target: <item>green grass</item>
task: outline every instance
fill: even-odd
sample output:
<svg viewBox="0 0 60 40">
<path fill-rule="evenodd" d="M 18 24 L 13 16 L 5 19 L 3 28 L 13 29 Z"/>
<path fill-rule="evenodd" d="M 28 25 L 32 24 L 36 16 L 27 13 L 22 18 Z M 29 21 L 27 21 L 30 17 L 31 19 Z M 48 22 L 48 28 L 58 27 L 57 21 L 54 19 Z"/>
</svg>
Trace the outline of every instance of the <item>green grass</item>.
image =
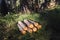
<svg viewBox="0 0 60 40">
<path fill-rule="evenodd" d="M 40 14 L 35 13 L 35 14 L 9 14 L 4 17 L 0 17 L 0 23 L 1 25 L 0 26 L 2 27 L 0 29 L 3 32 L 0 32 L 1 35 L 2 36 L 1 38 L 1 40 L 3 39 L 3 40 L 48 40 L 49 38 L 50 33 L 48 33 L 48 31 L 45 30 L 45 25 L 43 25 L 43 22 L 46 22 L 43 20 L 43 18 L 40 17 Z M 37 31 L 36 33 L 29 34 L 29 33 L 26 34 L 25 35 L 23 35 L 19 31 L 18 27 L 17 27 L 17 23 L 18 21 L 23 21 L 24 19 L 31 19 L 36 21 L 40 23 L 43 25 L 42 27 L 43 28 Z M 3 35 L 3 36 L 2 35 Z"/>
</svg>

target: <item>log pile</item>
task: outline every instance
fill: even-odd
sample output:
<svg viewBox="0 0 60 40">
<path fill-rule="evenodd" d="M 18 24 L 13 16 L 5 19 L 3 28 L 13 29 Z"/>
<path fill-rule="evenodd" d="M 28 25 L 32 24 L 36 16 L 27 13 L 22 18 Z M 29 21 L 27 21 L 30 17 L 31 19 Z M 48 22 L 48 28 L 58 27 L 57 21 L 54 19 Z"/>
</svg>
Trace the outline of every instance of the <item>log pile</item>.
<svg viewBox="0 0 60 40">
<path fill-rule="evenodd" d="M 31 20 L 26 20 L 22 21 L 18 21 L 18 24 L 17 25 L 19 29 L 22 34 L 26 34 L 27 32 L 32 33 L 32 32 L 36 32 L 43 27 L 42 26 L 42 25 L 35 21 Z"/>
</svg>

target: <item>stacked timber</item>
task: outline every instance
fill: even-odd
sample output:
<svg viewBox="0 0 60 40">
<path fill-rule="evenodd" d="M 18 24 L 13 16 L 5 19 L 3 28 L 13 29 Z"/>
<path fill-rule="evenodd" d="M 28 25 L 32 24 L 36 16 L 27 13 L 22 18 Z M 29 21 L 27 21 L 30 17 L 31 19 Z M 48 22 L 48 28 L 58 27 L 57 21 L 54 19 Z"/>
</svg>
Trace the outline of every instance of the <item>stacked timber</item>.
<svg viewBox="0 0 60 40">
<path fill-rule="evenodd" d="M 39 23 L 32 20 L 27 20 L 30 22 L 36 27 L 38 28 L 36 29 L 40 29 L 41 27 L 41 25 Z"/>
<path fill-rule="evenodd" d="M 20 32 L 23 34 L 26 34 L 26 30 L 25 32 L 19 24 L 17 24 Z"/>
<path fill-rule="evenodd" d="M 20 21 L 18 21 L 18 24 L 24 29 L 22 30 L 27 30 L 27 27 L 24 25 L 26 24 L 24 24 Z"/>
<path fill-rule="evenodd" d="M 26 24 L 29 28 L 33 28 L 34 27 L 32 23 L 31 25 L 30 21 L 29 23 L 28 20 L 24 20 L 24 24 L 25 22 Z"/>
<path fill-rule="evenodd" d="M 32 30 L 34 31 L 32 32 L 36 32 L 37 30 L 37 28 L 35 26 Z"/>
<path fill-rule="evenodd" d="M 28 28 L 27 32 L 32 33 L 34 31 L 30 28 Z"/>
<path fill-rule="evenodd" d="M 37 22 L 32 20 L 25 20 L 23 21 L 18 21 L 18 25 L 17 23 L 19 29 L 22 34 L 26 34 L 27 32 L 32 33 L 33 32 L 37 32 L 38 29 L 41 29 L 42 26 L 40 26 L 42 25 Z"/>
</svg>

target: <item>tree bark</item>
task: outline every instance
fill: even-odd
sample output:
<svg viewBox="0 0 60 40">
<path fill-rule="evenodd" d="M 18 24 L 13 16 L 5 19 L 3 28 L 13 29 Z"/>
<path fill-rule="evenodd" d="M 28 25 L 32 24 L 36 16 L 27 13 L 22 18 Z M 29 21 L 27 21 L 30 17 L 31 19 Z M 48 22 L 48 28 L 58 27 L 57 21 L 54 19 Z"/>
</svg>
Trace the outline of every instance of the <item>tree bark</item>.
<svg viewBox="0 0 60 40">
<path fill-rule="evenodd" d="M 23 34 L 26 34 L 26 30 L 25 32 L 19 24 L 17 24 L 18 27 L 20 32 Z"/>
<path fill-rule="evenodd" d="M 24 20 L 24 24 L 25 22 L 26 24 L 29 28 L 33 28 L 34 27 L 32 23 L 31 25 L 30 21 L 29 23 L 28 20 Z"/>
<path fill-rule="evenodd" d="M 19 21 L 18 20 L 18 24 L 24 29 L 22 30 L 27 30 L 27 28 L 25 24 L 23 22 Z"/>
</svg>

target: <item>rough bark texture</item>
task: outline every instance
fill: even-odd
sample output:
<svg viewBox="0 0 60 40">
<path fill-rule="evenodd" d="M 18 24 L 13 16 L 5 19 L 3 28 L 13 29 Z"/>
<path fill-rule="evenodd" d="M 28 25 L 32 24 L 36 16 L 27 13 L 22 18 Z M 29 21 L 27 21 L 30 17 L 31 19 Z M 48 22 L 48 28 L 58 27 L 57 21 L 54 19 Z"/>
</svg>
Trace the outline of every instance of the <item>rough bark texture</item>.
<svg viewBox="0 0 60 40">
<path fill-rule="evenodd" d="M 28 20 L 24 20 L 24 22 L 29 28 L 33 28 L 34 27 L 33 24 L 31 24 Z"/>
<path fill-rule="evenodd" d="M 23 22 L 19 21 L 18 20 L 18 24 L 25 30 L 27 30 L 27 28 L 25 24 Z"/>
<path fill-rule="evenodd" d="M 54 8 L 56 4 L 59 4 L 60 2 L 59 0 L 4 0 L 2 2 L 0 2 L 0 7 L 4 6 L 4 9 L 3 8 L 1 8 L 2 11 L 1 12 L 3 12 L 4 10 L 8 10 L 8 11 L 6 11 L 3 13 L 2 16 L 3 14 L 7 14 L 7 12 L 14 12 L 14 13 L 19 13 L 19 12 L 22 12 L 22 13 L 40 12 L 40 10 L 44 10 L 48 8 Z M 52 7 L 51 4 L 52 4 Z M 5 1 L 7 1 L 5 2 Z M 5 5 L 5 6 L 4 6 Z M 6 8 L 6 9 L 5 9 Z"/>
</svg>

